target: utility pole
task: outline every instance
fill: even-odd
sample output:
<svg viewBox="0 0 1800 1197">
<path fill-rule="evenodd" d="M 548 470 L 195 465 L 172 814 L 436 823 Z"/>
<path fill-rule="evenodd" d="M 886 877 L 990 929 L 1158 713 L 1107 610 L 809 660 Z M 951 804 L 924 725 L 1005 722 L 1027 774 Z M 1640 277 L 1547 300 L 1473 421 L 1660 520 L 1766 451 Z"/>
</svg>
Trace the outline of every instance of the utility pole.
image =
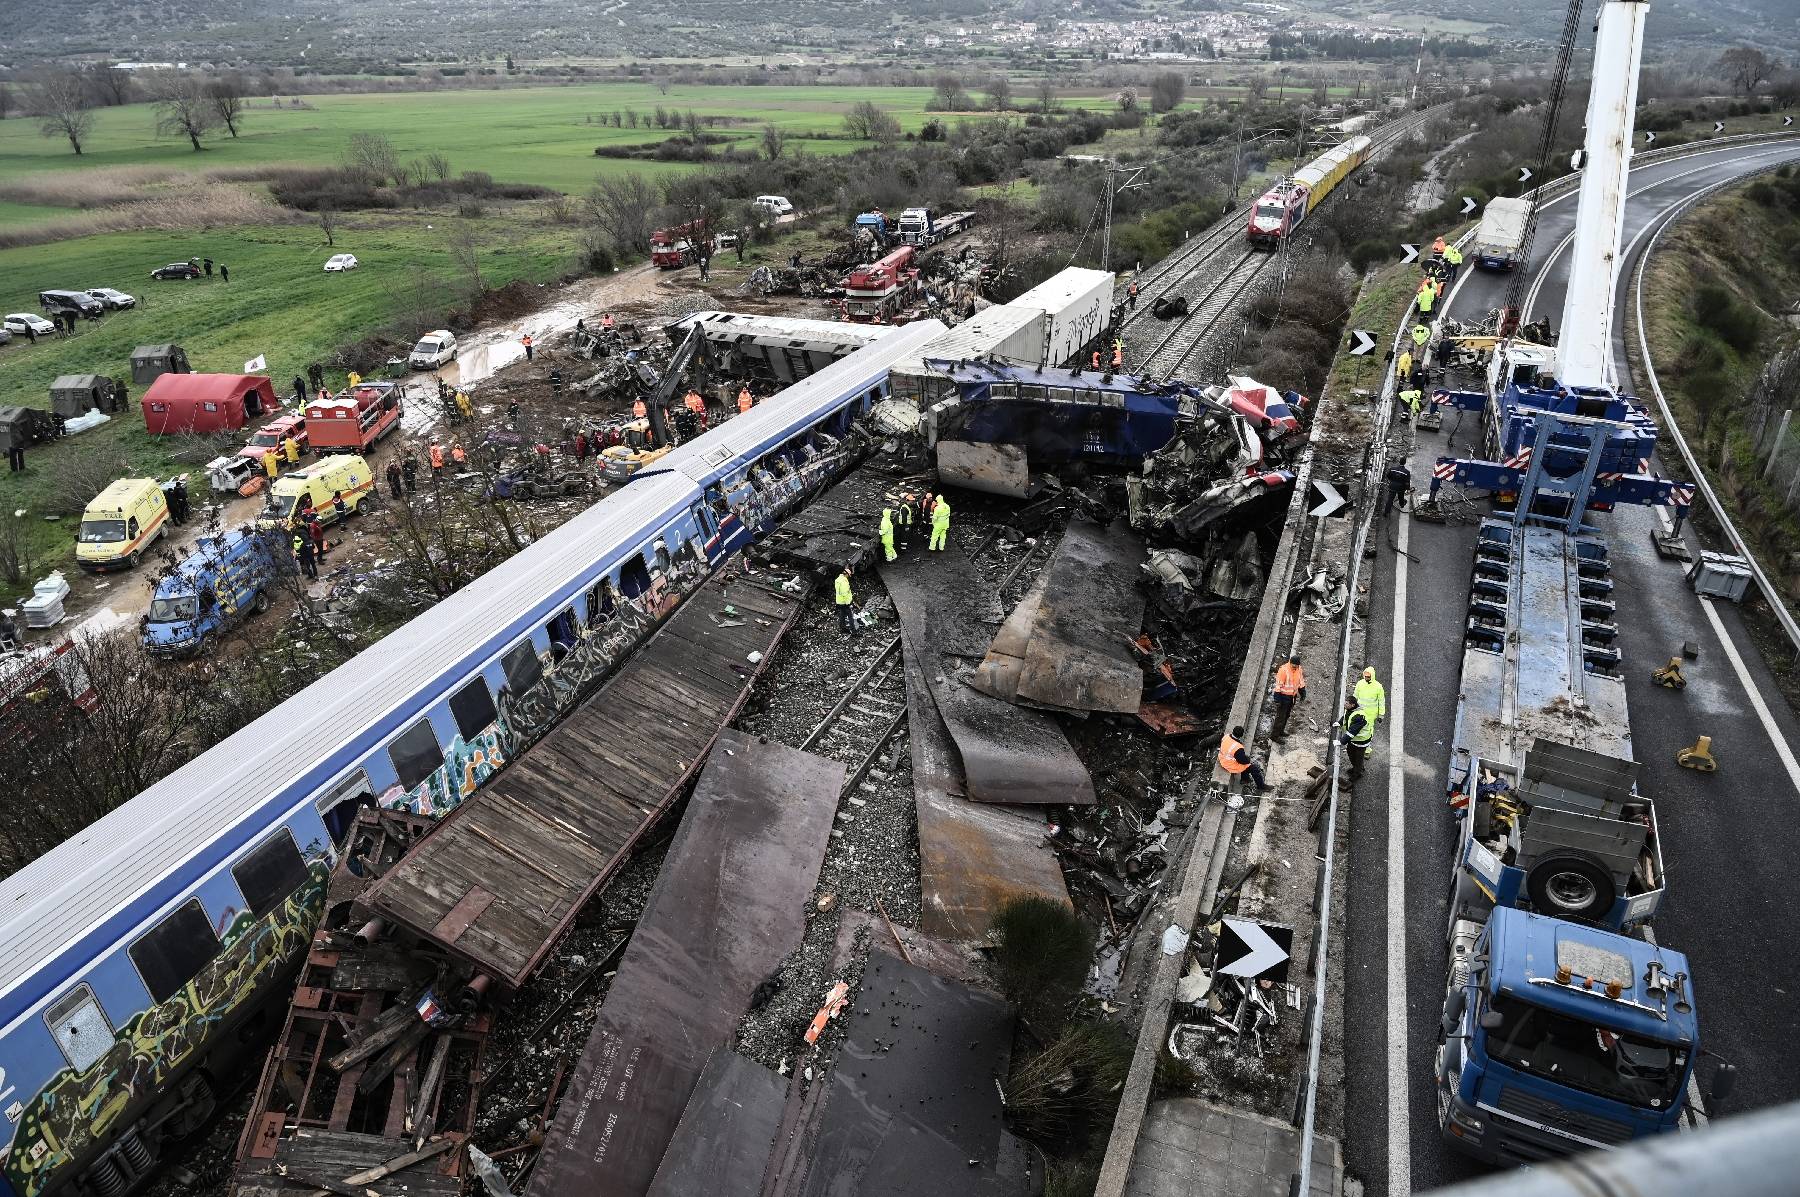
<svg viewBox="0 0 1800 1197">
<path fill-rule="evenodd" d="M 1105 161 L 1103 182 L 1105 187 L 1104 206 L 1103 241 L 1099 269 L 1110 270 L 1110 252 L 1114 201 L 1115 195 L 1131 188 L 1148 186 L 1136 180 L 1145 172 L 1145 167 L 1127 167 L 1109 159 Z M 1115 174 L 1127 177 L 1115 187 L 1113 181 Z"/>
</svg>

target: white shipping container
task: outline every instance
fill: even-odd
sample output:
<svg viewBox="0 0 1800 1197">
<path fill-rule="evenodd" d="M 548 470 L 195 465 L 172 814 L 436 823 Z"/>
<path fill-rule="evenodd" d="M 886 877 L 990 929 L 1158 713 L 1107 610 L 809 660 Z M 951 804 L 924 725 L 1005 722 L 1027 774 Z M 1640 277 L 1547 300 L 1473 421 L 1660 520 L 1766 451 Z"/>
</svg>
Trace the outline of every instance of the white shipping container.
<svg viewBox="0 0 1800 1197">
<path fill-rule="evenodd" d="M 1110 322 L 1115 277 L 1112 272 L 1073 267 L 1064 270 L 1022 295 L 1009 306 L 1035 307 L 1046 314 L 1040 356 L 1043 365 L 1053 368 L 1065 366 L 1090 342 L 1102 335 Z"/>
<path fill-rule="evenodd" d="M 928 370 L 924 364 L 927 359 L 961 361 L 995 358 L 1009 364 L 1036 367 L 1043 340 L 1044 311 L 1016 303 L 988 307 L 925 344 L 917 359 L 894 366 L 894 386 L 923 399 L 939 397 L 951 391 L 945 378 Z"/>
</svg>

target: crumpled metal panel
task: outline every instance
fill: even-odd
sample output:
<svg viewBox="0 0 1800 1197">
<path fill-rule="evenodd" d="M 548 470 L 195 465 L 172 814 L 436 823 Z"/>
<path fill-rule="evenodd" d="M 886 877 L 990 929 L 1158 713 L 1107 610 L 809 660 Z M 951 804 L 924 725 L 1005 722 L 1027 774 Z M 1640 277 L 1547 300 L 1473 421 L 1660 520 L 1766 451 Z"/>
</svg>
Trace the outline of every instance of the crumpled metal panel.
<svg viewBox="0 0 1800 1197">
<path fill-rule="evenodd" d="M 1129 714 L 1137 711 L 1142 695 L 1142 672 L 1131 646 L 1142 628 L 1145 599 L 1139 585 L 1144 555 L 1143 542 L 1123 523 L 1107 529 L 1089 520 L 1071 520 L 1047 570 L 1017 685 L 1020 700 L 1068 710 Z"/>
<path fill-rule="evenodd" d="M 708 1059 L 646 1197 L 758 1197 L 786 1105 L 788 1083 L 782 1076 L 722 1046 Z"/>
<path fill-rule="evenodd" d="M 552 1125 L 529 1191 L 532 1197 L 642 1197 L 653 1179 L 703 1066 L 715 1048 L 730 1040 L 755 988 L 799 942 L 804 931 L 806 905 L 818 877 L 845 772 L 844 765 L 728 730 L 721 734 L 696 788 Z"/>
<path fill-rule="evenodd" d="M 1033 491 L 1026 451 L 1022 445 L 951 440 L 941 440 L 936 447 L 936 460 L 940 480 L 965 489 L 1015 498 L 1028 498 Z"/>
</svg>

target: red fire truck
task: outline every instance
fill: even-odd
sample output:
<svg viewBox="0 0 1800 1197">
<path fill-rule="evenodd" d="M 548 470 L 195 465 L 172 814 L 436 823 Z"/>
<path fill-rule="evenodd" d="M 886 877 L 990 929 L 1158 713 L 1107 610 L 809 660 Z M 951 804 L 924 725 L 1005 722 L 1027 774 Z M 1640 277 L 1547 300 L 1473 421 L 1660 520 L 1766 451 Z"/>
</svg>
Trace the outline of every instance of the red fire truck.
<svg viewBox="0 0 1800 1197">
<path fill-rule="evenodd" d="M 399 384 L 387 381 L 364 381 L 325 400 L 314 399 L 306 407 L 306 422 L 312 449 L 322 455 L 336 453 L 362 453 L 399 424 L 402 412 L 403 393 Z"/>
<path fill-rule="evenodd" d="M 861 323 L 892 323 L 918 293 L 919 271 L 915 264 L 916 248 L 902 245 L 874 263 L 854 268 L 841 283 L 845 293 L 844 314 L 846 320 Z"/>
<path fill-rule="evenodd" d="M 653 231 L 650 238 L 651 262 L 660 269 L 678 269 L 698 259 L 699 247 L 706 237 L 706 221 L 698 219 L 687 223 Z"/>
</svg>

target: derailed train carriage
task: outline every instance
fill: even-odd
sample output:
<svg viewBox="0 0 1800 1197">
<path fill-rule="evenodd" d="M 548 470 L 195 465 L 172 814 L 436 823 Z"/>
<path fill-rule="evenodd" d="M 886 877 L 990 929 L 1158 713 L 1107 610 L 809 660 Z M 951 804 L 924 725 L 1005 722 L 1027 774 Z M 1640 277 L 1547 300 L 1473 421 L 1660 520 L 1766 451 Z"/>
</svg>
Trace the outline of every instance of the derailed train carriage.
<svg viewBox="0 0 1800 1197">
<path fill-rule="evenodd" d="M 715 568 L 851 462 L 850 423 L 888 393 L 888 370 L 944 329 L 925 320 L 895 330 L 664 458 L 632 482 L 409 623 L 0 884 L 0 1197 L 120 1197 L 142 1184 L 168 1145 L 202 1126 L 273 1028 L 324 905 L 326 879 L 357 808 L 374 805 L 436 817 L 451 811 L 570 711 Z"/>
</svg>

